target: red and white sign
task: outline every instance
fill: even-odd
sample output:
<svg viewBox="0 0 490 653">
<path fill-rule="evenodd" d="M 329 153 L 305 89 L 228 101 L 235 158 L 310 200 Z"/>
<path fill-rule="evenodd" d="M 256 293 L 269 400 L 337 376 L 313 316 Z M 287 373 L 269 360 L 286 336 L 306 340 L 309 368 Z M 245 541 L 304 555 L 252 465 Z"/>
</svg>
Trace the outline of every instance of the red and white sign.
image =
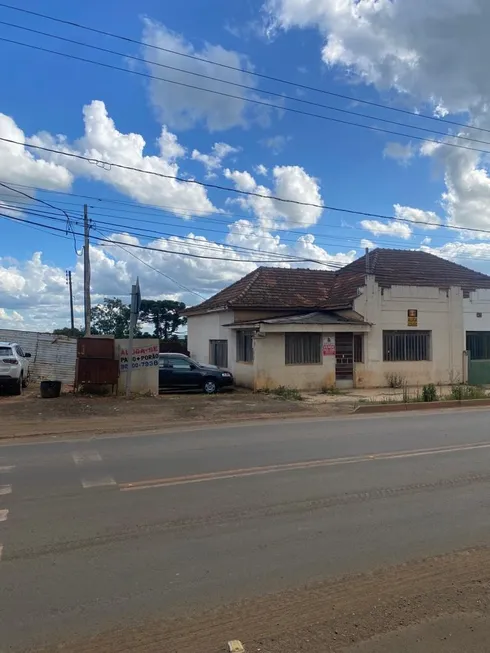
<svg viewBox="0 0 490 653">
<path fill-rule="evenodd" d="M 332 336 L 325 336 L 323 340 L 323 345 L 322 350 L 323 356 L 335 356 L 336 352 L 335 342 L 335 338 Z"/>
</svg>

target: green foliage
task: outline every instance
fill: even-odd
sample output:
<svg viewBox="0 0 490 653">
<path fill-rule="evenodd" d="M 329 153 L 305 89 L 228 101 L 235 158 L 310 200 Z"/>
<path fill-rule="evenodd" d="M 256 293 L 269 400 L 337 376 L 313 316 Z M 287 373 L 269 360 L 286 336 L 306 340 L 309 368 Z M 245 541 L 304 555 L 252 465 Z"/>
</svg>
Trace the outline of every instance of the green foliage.
<svg viewBox="0 0 490 653">
<path fill-rule="evenodd" d="M 103 303 L 93 307 L 91 311 L 91 323 L 92 333 L 96 335 L 111 335 L 117 338 L 127 338 L 129 334 L 130 307 L 122 302 L 122 300 L 117 298 L 109 298 L 105 297 Z M 135 335 L 139 335 L 140 329 L 136 326 Z"/>
<path fill-rule="evenodd" d="M 434 384 L 430 383 L 431 384 L 424 385 L 422 389 L 422 400 L 425 402 L 433 402 L 438 400 L 436 388 Z"/>
<path fill-rule="evenodd" d="M 285 386 L 280 386 L 273 388 L 260 390 L 260 392 L 273 395 L 280 399 L 287 400 L 302 401 L 303 397 L 298 389 L 294 388 L 290 388 Z"/>
<path fill-rule="evenodd" d="M 175 334 L 178 328 L 186 324 L 187 319 L 181 315 L 186 307 L 184 303 L 171 300 L 141 300 L 140 320 L 147 323 L 152 323 L 154 326 L 153 336 L 165 341 L 176 338 Z"/>
<path fill-rule="evenodd" d="M 187 308 L 184 303 L 171 300 L 142 300 L 139 318 L 140 322 L 153 324 L 154 328 L 153 333 L 146 331 L 142 333 L 141 327 L 137 325 L 134 333 L 135 337 L 154 337 L 165 341 L 177 339 L 176 332 L 178 328 L 186 324 L 187 319 L 180 314 Z M 129 333 L 130 306 L 123 303 L 121 299 L 105 297 L 102 304 L 93 307 L 91 313 L 91 321 L 92 333 L 96 335 L 111 335 L 117 338 L 127 338 Z"/>
<path fill-rule="evenodd" d="M 72 337 L 77 338 L 83 337 L 84 334 L 83 331 L 75 327 L 72 333 L 72 329 L 68 327 L 63 328 L 53 330 L 53 334 L 56 335 L 60 335 Z"/>
<path fill-rule="evenodd" d="M 323 386 L 321 390 L 322 394 L 333 395 L 338 395 L 342 394 L 341 390 L 335 386 L 333 385 L 329 385 L 331 386 Z"/>
<path fill-rule="evenodd" d="M 450 399 L 457 400 L 480 399 L 486 398 L 487 395 L 483 387 L 475 386 L 466 386 L 462 384 L 455 386 L 451 389 Z"/>
</svg>

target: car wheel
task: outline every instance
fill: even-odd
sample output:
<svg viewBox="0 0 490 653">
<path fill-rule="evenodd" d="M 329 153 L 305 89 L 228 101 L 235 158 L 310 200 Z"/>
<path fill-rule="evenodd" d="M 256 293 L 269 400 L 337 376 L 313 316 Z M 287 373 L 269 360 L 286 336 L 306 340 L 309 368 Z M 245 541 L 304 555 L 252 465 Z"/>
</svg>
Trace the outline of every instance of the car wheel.
<svg viewBox="0 0 490 653">
<path fill-rule="evenodd" d="M 22 394 L 23 381 L 23 377 L 21 376 L 17 382 L 15 383 L 13 393 L 14 395 L 18 396 Z"/>
<path fill-rule="evenodd" d="M 217 392 L 217 385 L 216 383 L 213 379 L 209 378 L 204 380 L 203 389 L 206 394 L 213 394 Z"/>
<path fill-rule="evenodd" d="M 29 384 L 30 378 L 30 376 L 28 375 L 24 378 L 22 378 L 22 386 L 23 388 L 27 388 Z"/>
</svg>

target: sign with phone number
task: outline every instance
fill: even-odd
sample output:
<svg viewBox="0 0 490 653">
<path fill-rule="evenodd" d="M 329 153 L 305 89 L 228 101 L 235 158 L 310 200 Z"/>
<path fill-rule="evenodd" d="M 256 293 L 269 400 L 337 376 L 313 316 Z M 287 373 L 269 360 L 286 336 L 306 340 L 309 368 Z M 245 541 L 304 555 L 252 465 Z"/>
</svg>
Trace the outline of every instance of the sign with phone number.
<svg viewBox="0 0 490 653">
<path fill-rule="evenodd" d="M 151 367 L 158 366 L 159 360 L 159 349 L 158 345 L 148 347 L 135 347 L 132 353 L 131 370 Z M 129 368 L 128 350 L 122 348 L 120 358 L 120 371 L 125 371 Z"/>
</svg>

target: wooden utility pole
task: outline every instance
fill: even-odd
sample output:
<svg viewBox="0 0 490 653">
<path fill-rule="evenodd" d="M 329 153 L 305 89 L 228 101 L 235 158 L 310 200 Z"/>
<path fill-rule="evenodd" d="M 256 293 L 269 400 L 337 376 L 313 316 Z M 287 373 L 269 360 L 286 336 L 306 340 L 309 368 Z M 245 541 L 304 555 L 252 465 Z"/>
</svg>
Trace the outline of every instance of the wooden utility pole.
<svg viewBox="0 0 490 653">
<path fill-rule="evenodd" d="M 75 332 L 74 321 L 74 312 L 73 299 L 72 278 L 72 274 L 70 270 L 66 270 L 66 276 L 67 284 L 69 288 L 70 306 L 71 328 L 71 334 L 73 337 Z"/>
<path fill-rule="evenodd" d="M 90 287 L 91 277 L 89 243 L 89 235 L 90 227 L 88 215 L 88 208 L 86 204 L 84 206 L 84 306 L 85 328 L 85 337 L 90 336 L 91 322 L 91 308 Z"/>
</svg>

